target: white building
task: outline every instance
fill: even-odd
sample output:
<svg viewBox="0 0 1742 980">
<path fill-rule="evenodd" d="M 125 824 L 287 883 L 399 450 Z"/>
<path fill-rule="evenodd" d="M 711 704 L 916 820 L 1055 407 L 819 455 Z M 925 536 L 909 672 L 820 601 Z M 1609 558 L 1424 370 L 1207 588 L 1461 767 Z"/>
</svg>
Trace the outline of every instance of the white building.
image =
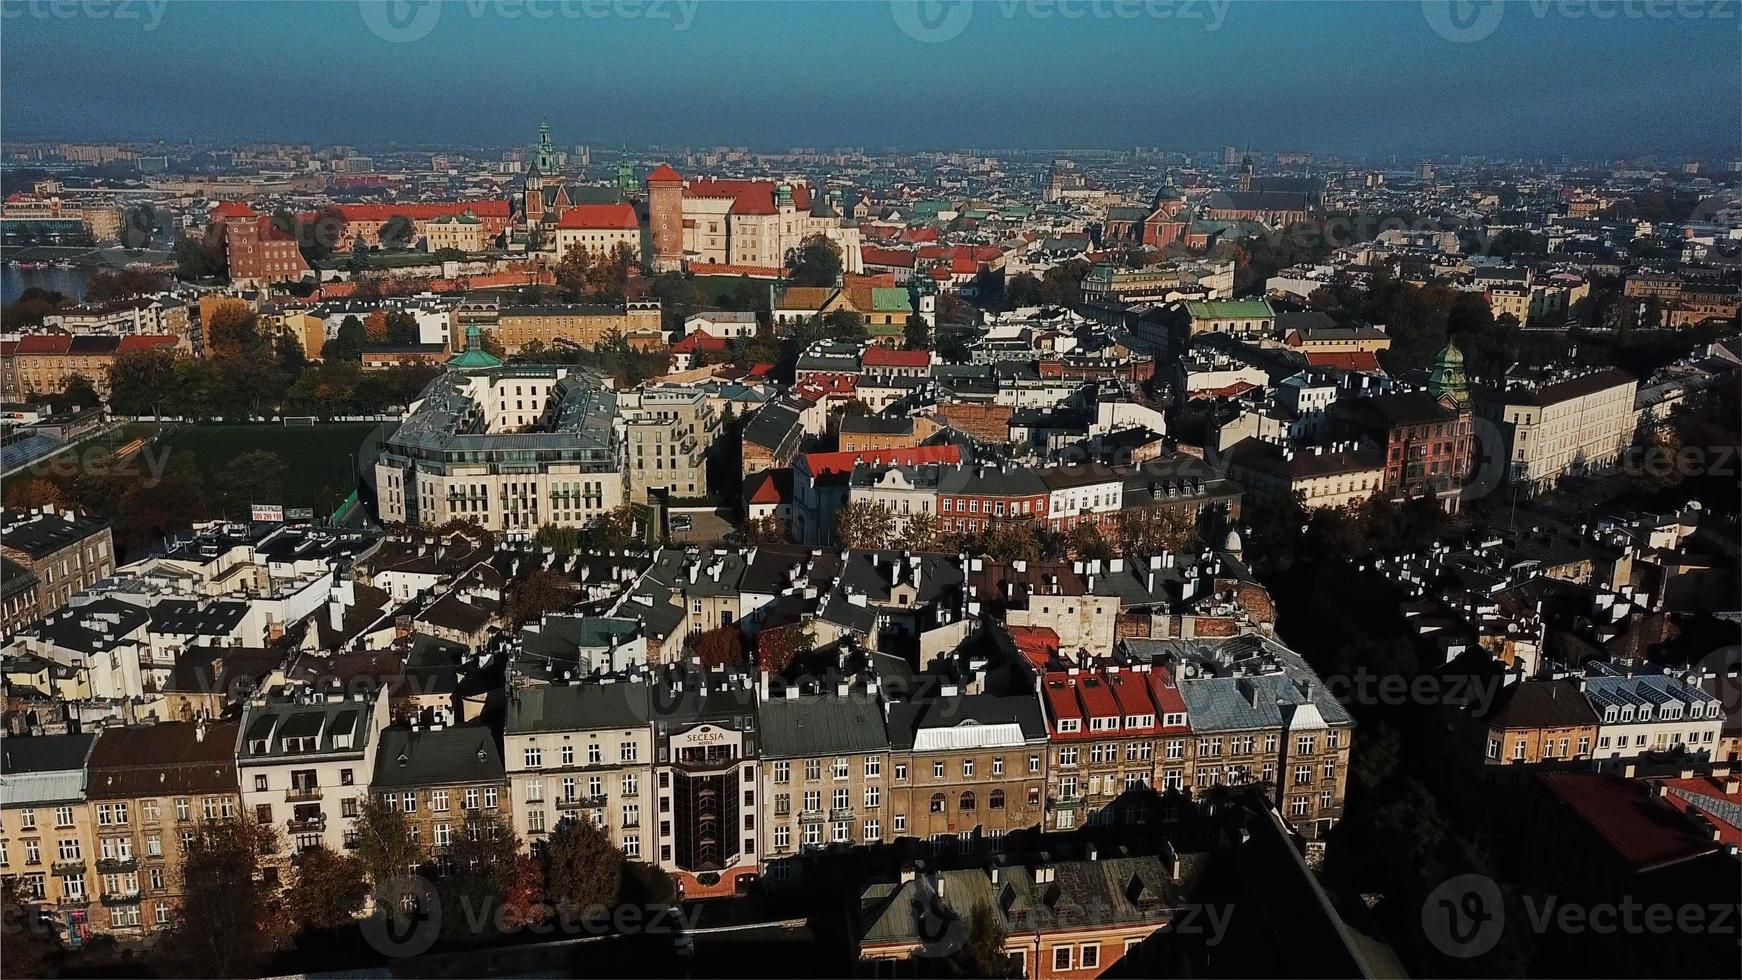
<svg viewBox="0 0 1742 980">
<path fill-rule="evenodd" d="M 258 696 L 245 704 L 237 749 L 237 768 L 244 811 L 251 819 L 277 827 L 291 853 L 321 845 L 344 854 L 375 766 L 377 736 L 389 722 L 387 686 L 374 690 L 315 689 L 297 685 Z"/>
</svg>

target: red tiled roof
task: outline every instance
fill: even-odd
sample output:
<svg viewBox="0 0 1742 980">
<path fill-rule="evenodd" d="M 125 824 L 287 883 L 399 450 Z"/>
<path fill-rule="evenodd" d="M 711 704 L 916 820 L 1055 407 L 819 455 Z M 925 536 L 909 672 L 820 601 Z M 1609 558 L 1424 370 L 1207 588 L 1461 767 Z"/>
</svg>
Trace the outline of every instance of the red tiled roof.
<svg viewBox="0 0 1742 980">
<path fill-rule="evenodd" d="M 1060 647 L 1060 641 L 1055 630 L 1049 627 L 1040 627 L 1016 625 L 1006 627 L 1006 631 L 1011 637 L 1018 651 L 1039 670 L 1045 670 L 1052 656 L 1057 653 Z"/>
<path fill-rule="evenodd" d="M 914 268 L 917 256 L 917 252 L 910 250 L 886 248 L 872 245 L 861 245 L 861 261 L 868 265 Z"/>
<path fill-rule="evenodd" d="M 1147 678 L 1144 672 L 1121 670 L 1107 673 L 1107 681 L 1116 696 L 1122 715 L 1129 717 L 1150 714 L 1159 714 L 1146 683 Z"/>
<path fill-rule="evenodd" d="M 252 207 L 245 202 L 239 201 L 225 201 L 216 206 L 211 214 L 214 219 L 249 218 L 258 216 Z"/>
<path fill-rule="evenodd" d="M 176 347 L 178 343 L 178 337 L 170 334 L 142 334 L 125 336 L 121 339 L 118 350 L 123 353 Z"/>
<path fill-rule="evenodd" d="M 757 482 L 748 497 L 748 502 L 754 504 L 778 504 L 791 502 L 791 471 L 789 467 L 774 470 L 768 470 L 758 474 L 755 478 Z"/>
<path fill-rule="evenodd" d="M 864 368 L 881 367 L 899 367 L 922 368 L 929 367 L 931 357 L 927 351 L 906 351 L 874 344 L 863 354 L 862 363 Z"/>
<path fill-rule="evenodd" d="M 1540 775 L 1544 785 L 1605 841 L 1617 856 L 1631 865 L 1636 872 L 1652 870 L 1705 855 L 1723 845 L 1697 833 L 1691 820 L 1664 800 L 1650 796 L 1648 783 L 1597 773 L 1554 773 Z"/>
<path fill-rule="evenodd" d="M 1058 719 L 1083 719 L 1083 714 L 1071 685 L 1065 677 L 1054 674 L 1045 681 L 1044 689 L 1055 733 Z"/>
<path fill-rule="evenodd" d="M 777 213 L 775 198 L 777 182 L 770 180 L 721 180 L 700 179 L 689 182 L 685 190 L 686 196 L 701 198 L 733 198 L 732 212 L 737 214 L 768 215 Z M 809 186 L 799 183 L 792 185 L 794 207 L 799 211 L 808 211 L 810 207 Z"/>
<path fill-rule="evenodd" d="M 1308 352 L 1304 355 L 1312 367 L 1328 367 L 1357 372 L 1377 372 L 1380 366 L 1375 354 L 1367 351 L 1355 352 Z"/>
<path fill-rule="evenodd" d="M 804 454 L 802 458 L 808 471 L 814 478 L 851 472 L 855 464 L 859 462 L 876 465 L 918 465 L 928 463 L 960 463 L 960 449 L 953 445 L 888 448 L 858 451 L 822 452 Z"/>
<path fill-rule="evenodd" d="M 397 215 L 416 221 L 460 215 L 470 210 L 476 217 L 507 219 L 513 214 L 508 199 L 481 199 L 469 201 L 385 203 L 377 204 L 337 204 L 330 207 L 348 222 L 384 222 Z M 310 220 L 317 216 L 315 211 L 301 215 L 302 220 Z"/>
<path fill-rule="evenodd" d="M 647 175 L 646 182 L 651 183 L 663 183 L 682 182 L 682 176 L 668 164 L 662 163 Z"/>
<path fill-rule="evenodd" d="M 725 339 L 713 337 L 705 331 L 697 330 L 671 346 L 671 351 L 675 353 L 693 353 L 700 349 L 715 351 L 723 350 L 729 345 Z"/>
<path fill-rule="evenodd" d="M 14 353 L 19 354 L 61 354 L 70 351 L 72 337 L 67 334 L 28 334 L 21 337 Z"/>
<path fill-rule="evenodd" d="M 794 391 L 813 401 L 818 401 L 826 397 L 835 396 L 852 397 L 856 394 L 857 384 L 856 376 L 834 373 L 819 373 L 808 376 L 806 380 L 794 386 Z"/>
<path fill-rule="evenodd" d="M 1742 793 L 1736 792 L 1737 777 L 1733 774 L 1727 777 L 1696 776 L 1692 778 L 1668 778 L 1654 781 L 1668 788 L 1670 792 L 1664 801 L 1676 804 L 1686 810 L 1690 807 L 1715 827 L 1721 843 L 1742 846 L 1742 827 L 1731 821 L 1736 813 L 1736 807 L 1742 804 Z M 1703 807 L 1690 797 L 1712 802 Z"/>
<path fill-rule="evenodd" d="M 609 204 L 582 204 L 573 206 L 565 211 L 557 226 L 560 229 L 594 229 L 635 230 L 640 227 L 633 205 L 626 203 Z"/>
<path fill-rule="evenodd" d="M 704 263 L 691 266 L 691 271 L 697 275 L 724 276 L 746 276 L 752 278 L 780 279 L 784 277 L 785 270 L 775 267 L 714 263 Z"/>
</svg>

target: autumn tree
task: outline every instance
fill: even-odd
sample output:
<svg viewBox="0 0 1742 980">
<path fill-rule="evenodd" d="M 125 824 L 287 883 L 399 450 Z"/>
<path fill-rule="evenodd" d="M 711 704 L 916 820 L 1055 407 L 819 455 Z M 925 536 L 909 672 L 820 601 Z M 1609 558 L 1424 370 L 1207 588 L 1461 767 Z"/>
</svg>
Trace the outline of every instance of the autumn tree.
<svg viewBox="0 0 1742 980">
<path fill-rule="evenodd" d="M 234 358 L 255 352 L 261 345 L 257 314 L 244 303 L 238 301 L 219 303 L 206 323 L 202 324 L 206 346 L 213 356 Z"/>
<path fill-rule="evenodd" d="M 369 343 L 376 344 L 386 343 L 389 338 L 388 313 L 384 310 L 377 309 L 366 315 L 363 321 L 366 336 Z"/>
<path fill-rule="evenodd" d="M 378 239 L 383 248 L 408 248 L 416 234 L 415 224 L 405 215 L 394 214 L 384 223 L 378 234 Z"/>
<path fill-rule="evenodd" d="M 1075 558 L 1085 560 L 1107 560 L 1113 558 L 1113 549 L 1103 536 L 1098 526 L 1090 522 L 1074 526 L 1065 536 L 1064 546 L 1069 555 Z"/>
<path fill-rule="evenodd" d="M 1143 508 L 1120 512 L 1116 520 L 1115 536 L 1120 553 L 1132 556 L 1146 556 L 1167 552 L 1182 553 L 1190 548 L 1196 534 L 1194 515 L 1184 508 Z"/>
<path fill-rule="evenodd" d="M 751 545 L 788 542 L 789 537 L 784 526 L 777 516 L 771 514 L 760 518 L 754 518 L 746 521 L 741 532 L 745 542 Z"/>
<path fill-rule="evenodd" d="M 287 467 L 278 453 L 265 449 L 258 449 L 241 454 L 233 458 L 221 468 L 215 476 L 216 487 L 230 505 L 244 505 L 254 503 L 282 503 Z"/>
<path fill-rule="evenodd" d="M 970 547 L 970 553 L 977 551 L 992 559 L 1000 561 L 1041 561 L 1046 555 L 1046 543 L 1034 521 L 993 521 L 977 541 L 977 547 Z"/>
<path fill-rule="evenodd" d="M 285 891 L 284 904 L 290 921 L 301 930 L 331 930 L 350 923 L 362 909 L 370 891 L 362 860 L 352 855 L 337 853 L 323 845 L 301 851 L 297 856 L 293 884 Z"/>
<path fill-rule="evenodd" d="M 879 550 L 888 548 L 894 531 L 894 515 L 886 505 L 864 501 L 855 501 L 847 504 L 836 515 L 836 540 L 842 548 Z"/>
<path fill-rule="evenodd" d="M 556 284 L 570 300 L 579 300 L 587 293 L 592 272 L 593 256 L 587 249 L 579 245 L 572 245 L 563 255 L 555 270 Z"/>
<path fill-rule="evenodd" d="M 765 629 L 756 635 L 758 669 L 772 674 L 783 672 L 796 660 L 812 651 L 816 644 L 816 635 L 809 621 Z"/>
<path fill-rule="evenodd" d="M 502 897 L 505 926 L 510 929 L 517 929 L 527 925 L 541 923 L 546 918 L 547 906 L 544 865 L 540 858 L 527 854 L 516 854 Z"/>
<path fill-rule="evenodd" d="M 426 861 L 425 850 L 413 836 L 407 815 L 373 794 L 364 794 L 355 825 L 356 837 L 356 853 L 367 875 L 377 903 L 396 909 L 405 894 L 405 878 Z"/>
<path fill-rule="evenodd" d="M 612 844 L 606 831 L 590 820 L 578 820 L 571 817 L 560 821 L 551 833 L 545 852 L 547 893 L 552 902 L 575 912 L 598 906 L 610 906 L 615 903 L 620 889 L 625 861 L 623 853 Z"/>
<path fill-rule="evenodd" d="M 516 629 L 525 624 L 540 619 L 543 615 L 567 608 L 574 599 L 574 587 L 570 580 L 559 573 L 548 569 L 540 568 L 513 585 L 508 594 L 505 609 L 505 616 L 511 626 Z"/>
<path fill-rule="evenodd" d="M 50 480 L 38 478 L 7 480 L 4 493 L 4 506 L 9 509 L 34 509 L 45 505 L 64 506 L 66 502 L 66 493 L 60 486 Z"/>
<path fill-rule="evenodd" d="M 920 512 L 907 515 L 904 519 L 901 532 L 894 546 L 902 550 L 919 552 L 938 550 L 943 537 L 940 522 L 936 516 L 928 512 Z"/>
<path fill-rule="evenodd" d="M 742 635 L 736 625 L 726 625 L 697 634 L 692 634 L 688 641 L 690 652 L 697 662 L 707 668 L 738 665 L 743 659 L 743 648 Z"/>
<path fill-rule="evenodd" d="M 610 551 L 625 551 L 635 549 L 641 542 L 636 533 L 636 514 L 634 508 L 626 504 L 608 511 L 596 518 L 580 532 L 579 545 L 586 548 Z"/>
<path fill-rule="evenodd" d="M 279 890 L 259 873 L 259 855 L 276 851 L 279 845 L 276 832 L 269 826 L 235 819 L 203 822 L 193 827 L 192 839 L 183 852 L 183 894 L 159 943 L 158 953 L 181 976 L 226 977 L 257 975 L 282 935 L 284 918 Z"/>
</svg>

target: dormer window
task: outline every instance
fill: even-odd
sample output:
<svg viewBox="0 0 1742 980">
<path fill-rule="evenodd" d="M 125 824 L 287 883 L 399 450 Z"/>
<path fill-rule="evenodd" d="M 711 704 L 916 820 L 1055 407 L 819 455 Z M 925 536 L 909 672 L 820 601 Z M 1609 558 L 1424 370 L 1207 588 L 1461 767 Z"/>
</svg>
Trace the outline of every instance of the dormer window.
<svg viewBox="0 0 1742 980">
<path fill-rule="evenodd" d="M 1141 716 L 1133 715 L 1131 716 L 1126 716 L 1124 724 L 1128 728 L 1133 728 L 1142 727 Z"/>
<path fill-rule="evenodd" d="M 352 745 L 352 734 L 347 732 L 333 734 L 333 748 L 337 750 L 351 749 Z"/>
<path fill-rule="evenodd" d="M 1641 705 L 1638 710 L 1637 720 L 1643 722 L 1651 720 L 1652 716 L 1652 707 L 1649 705 Z"/>
<path fill-rule="evenodd" d="M 1618 709 L 1612 705 L 1606 707 L 1604 711 L 1604 721 L 1610 723 L 1616 722 L 1618 715 Z"/>
<path fill-rule="evenodd" d="M 1062 733 L 1072 733 L 1080 731 L 1080 720 L 1073 718 L 1063 718 L 1059 720 L 1059 731 Z"/>
<path fill-rule="evenodd" d="M 251 754 L 261 755 L 269 753 L 269 741 L 265 739 L 255 739 L 249 741 L 249 750 Z"/>
</svg>

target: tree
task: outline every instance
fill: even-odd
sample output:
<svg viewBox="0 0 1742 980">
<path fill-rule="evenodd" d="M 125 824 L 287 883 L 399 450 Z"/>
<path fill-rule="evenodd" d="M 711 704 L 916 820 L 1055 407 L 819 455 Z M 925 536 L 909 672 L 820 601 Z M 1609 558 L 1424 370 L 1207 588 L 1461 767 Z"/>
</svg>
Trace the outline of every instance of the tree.
<svg viewBox="0 0 1742 980">
<path fill-rule="evenodd" d="M 1004 306 L 1006 310 L 1039 306 L 1043 304 L 1043 294 L 1040 280 L 1030 273 L 1022 273 L 1009 278 L 1006 283 L 1004 293 Z"/>
<path fill-rule="evenodd" d="M 386 341 L 391 344 L 402 345 L 417 344 L 420 340 L 420 327 L 415 317 L 410 313 L 402 311 L 391 311 L 386 314 L 385 321 Z"/>
<path fill-rule="evenodd" d="M 338 360 L 351 361 L 360 360 L 363 346 L 368 342 L 367 330 L 362 320 L 353 314 L 347 314 L 342 320 L 336 333 L 331 357 Z"/>
<path fill-rule="evenodd" d="M 1076 525 L 1065 535 L 1064 547 L 1073 557 L 1084 560 L 1108 560 L 1114 557 L 1113 548 L 1104 538 L 1098 526 L 1090 523 Z"/>
<path fill-rule="evenodd" d="M 931 350 L 933 343 L 933 337 L 931 328 L 924 318 L 917 314 L 910 314 L 906 322 L 903 335 L 905 348 L 909 350 Z"/>
<path fill-rule="evenodd" d="M 1186 508 L 1156 507 L 1121 511 L 1116 520 L 1116 537 L 1120 552 L 1133 556 L 1146 556 L 1158 554 L 1163 551 L 1181 553 L 1188 549 L 1196 535 L 1194 515 Z"/>
<path fill-rule="evenodd" d="M 301 930 L 331 930 L 350 923 L 362 909 L 370 891 L 362 860 L 352 855 L 339 854 L 323 845 L 301 851 L 296 857 L 294 882 L 285 894 L 285 908 L 291 922 Z"/>
<path fill-rule="evenodd" d="M 789 539 L 786 530 L 779 518 L 772 514 L 759 518 L 754 518 L 746 521 L 741 532 L 745 542 L 751 545 L 775 543 L 786 543 Z"/>
<path fill-rule="evenodd" d="M 282 459 L 270 450 L 261 449 L 247 452 L 235 457 L 216 473 L 217 488 L 231 504 L 240 505 L 255 503 L 282 503 L 286 467 Z"/>
<path fill-rule="evenodd" d="M 1046 556 L 1046 544 L 1037 525 L 1029 521 L 1004 520 L 993 522 L 980 537 L 976 545 L 969 548 L 970 554 L 977 550 L 990 558 L 1000 561 L 1040 561 Z"/>
<path fill-rule="evenodd" d="M 574 912 L 614 905 L 619 894 L 625 861 L 624 854 L 612 844 L 605 830 L 589 820 L 579 820 L 569 817 L 559 822 L 552 832 L 545 851 L 547 893 L 552 901 Z"/>
<path fill-rule="evenodd" d="M 902 529 L 895 546 L 902 550 L 918 552 L 937 550 L 943 537 L 940 522 L 936 516 L 927 512 L 919 512 L 905 516 Z"/>
<path fill-rule="evenodd" d="M 65 491 L 57 484 L 50 480 L 39 478 L 10 480 L 6 482 L 4 494 L 4 506 L 9 509 L 33 509 L 46 505 L 63 506 L 67 503 Z"/>
<path fill-rule="evenodd" d="M 789 262 L 789 279 L 793 284 L 801 286 L 833 286 L 839 281 L 844 267 L 840 247 L 825 235 L 819 233 L 806 237 L 801 243 Z"/>
<path fill-rule="evenodd" d="M 383 248 L 401 249 L 409 247 L 417 233 L 414 223 L 405 215 L 394 214 L 384 223 L 378 234 L 378 240 Z"/>
<path fill-rule="evenodd" d="M 213 357 L 224 358 L 238 358 L 258 354 L 264 342 L 258 330 L 258 315 L 244 303 L 238 301 L 220 303 L 203 326 L 205 342 Z"/>
<path fill-rule="evenodd" d="M 198 823 L 183 856 L 183 895 L 158 946 L 166 962 L 174 964 L 173 972 L 179 975 L 221 977 L 257 975 L 282 933 L 283 911 L 277 889 L 259 874 L 259 855 L 276 851 L 280 842 L 271 826 L 233 819 Z"/>
<path fill-rule="evenodd" d="M 86 303 L 100 304 L 131 298 L 160 291 L 165 284 L 159 275 L 142 270 L 124 269 L 119 271 L 105 270 L 94 274 L 87 284 L 85 298 Z"/>
<path fill-rule="evenodd" d="M 697 634 L 692 634 L 689 640 L 690 654 L 705 668 L 735 666 L 741 662 L 744 654 L 742 636 L 736 625 L 726 625 Z"/>
<path fill-rule="evenodd" d="M 413 869 L 425 863 L 426 855 L 421 845 L 412 835 L 410 824 L 406 815 L 372 794 L 364 794 L 355 826 L 357 844 L 356 853 L 371 884 L 376 902 L 395 909 L 406 894 L 404 881 Z"/>
<path fill-rule="evenodd" d="M 841 548 L 881 550 L 889 547 L 894 528 L 894 515 L 885 505 L 863 501 L 855 501 L 847 504 L 836 514 L 836 539 Z"/>
<path fill-rule="evenodd" d="M 636 518 L 634 508 L 625 504 L 612 509 L 596 518 L 581 531 L 579 545 L 586 548 L 608 551 L 627 551 L 636 549 L 642 542 L 635 532 Z"/>
<path fill-rule="evenodd" d="M 1008 978 L 1021 976 L 1015 958 L 1004 952 L 1007 933 L 997 915 L 989 904 L 980 901 L 974 907 L 966 924 L 967 931 L 964 943 L 947 961 L 952 971 L 958 976 L 985 978 Z"/>
<path fill-rule="evenodd" d="M 551 549 L 559 553 L 571 553 L 578 549 L 581 531 L 572 527 L 564 527 L 551 524 L 544 524 L 534 534 L 534 544 L 539 547 Z"/>
<path fill-rule="evenodd" d="M 548 613 L 561 611 L 569 606 L 574 598 L 574 588 L 569 579 L 551 569 L 539 568 L 510 588 L 505 607 L 505 616 L 510 626 L 515 629 Z"/>
<path fill-rule="evenodd" d="M 64 952 L 53 925 L 39 910 L 25 903 L 17 877 L 7 876 L 0 884 L 0 925 L 5 937 L 4 957 L 0 957 L 0 978 L 41 978 L 55 975 L 57 962 Z"/>
<path fill-rule="evenodd" d="M 40 325 L 46 316 L 69 304 L 71 300 L 61 293 L 32 286 L 26 289 L 0 313 L 0 323 L 7 329 L 17 329 L 23 327 Z"/>
<path fill-rule="evenodd" d="M 153 349 L 151 350 L 123 352 L 112 362 L 109 373 L 110 405 L 112 411 L 124 415 L 164 414 L 163 407 L 174 386 L 178 365 L 184 355 L 175 350 Z"/>
<path fill-rule="evenodd" d="M 184 237 L 177 241 L 172 251 L 176 277 L 190 283 L 218 277 L 226 270 L 219 256 L 198 240 Z"/>
<path fill-rule="evenodd" d="M 473 938 L 463 930 L 470 929 L 470 917 L 465 913 L 468 904 L 473 910 L 498 908 L 515 882 L 516 858 L 521 843 L 502 811 L 474 811 L 464 821 L 439 863 L 446 872 L 438 881 L 437 888 L 443 908 L 442 930 L 450 939 Z"/>
<path fill-rule="evenodd" d="M 544 867 L 539 858 L 526 854 L 516 854 L 501 900 L 504 908 L 504 922 L 507 928 L 514 929 L 542 922 L 546 916 L 547 906 Z"/>
<path fill-rule="evenodd" d="M 587 294 L 593 263 L 592 254 L 585 248 L 577 244 L 570 247 L 560 260 L 555 271 L 556 284 L 570 300 L 579 300 Z"/>
<path fill-rule="evenodd" d="M 55 412 L 69 411 L 73 409 L 88 409 L 100 407 L 103 402 L 90 378 L 82 374 L 73 374 L 59 392 L 46 399 Z"/>
</svg>

